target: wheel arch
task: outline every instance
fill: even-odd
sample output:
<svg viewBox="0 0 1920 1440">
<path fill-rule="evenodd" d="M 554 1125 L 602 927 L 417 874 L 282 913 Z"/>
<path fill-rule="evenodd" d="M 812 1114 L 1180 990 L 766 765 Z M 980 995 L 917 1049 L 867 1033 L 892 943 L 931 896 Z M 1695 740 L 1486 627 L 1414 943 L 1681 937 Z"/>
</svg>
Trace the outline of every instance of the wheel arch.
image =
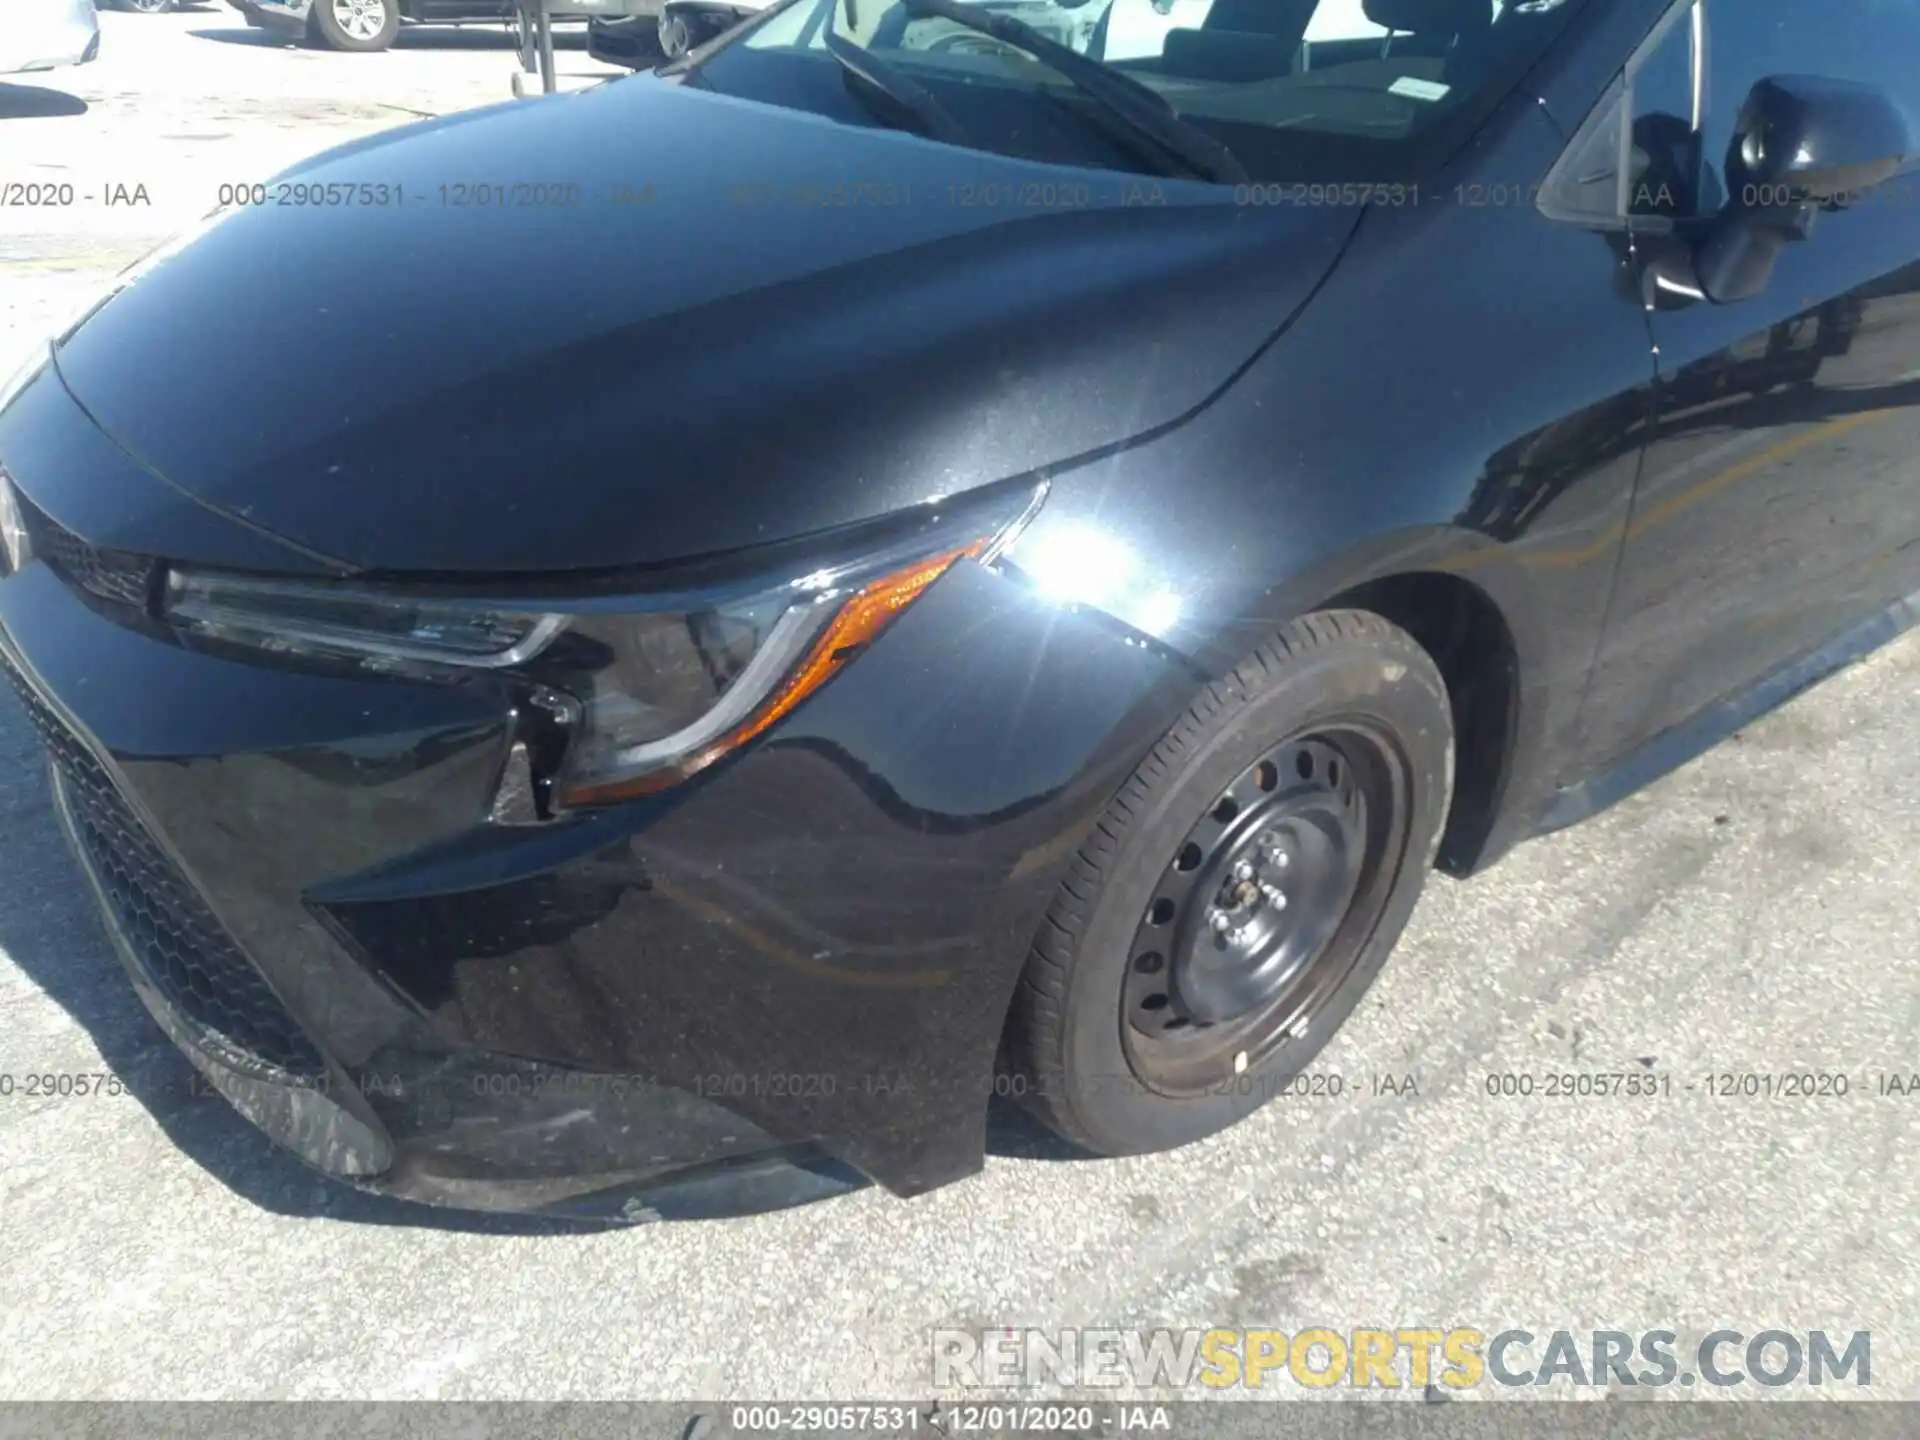
<svg viewBox="0 0 1920 1440">
<path fill-rule="evenodd" d="M 1510 547 L 1481 533 L 1452 526 L 1430 526 L 1375 536 L 1360 547 L 1317 563 L 1237 607 L 1235 617 L 1209 635 L 1193 656 L 1205 674 L 1223 674 L 1281 624 L 1317 609 L 1356 608 L 1376 612 L 1412 635 L 1441 669 L 1454 708 L 1456 768 L 1454 796 L 1437 863 L 1446 874 L 1464 877 L 1489 863 L 1527 833 L 1528 806 L 1548 777 L 1549 738 L 1565 722 L 1569 696 L 1541 688 L 1552 645 L 1586 645 L 1592 637 L 1555 635 L 1535 576 Z"/>
<path fill-rule="evenodd" d="M 1459 574 L 1424 569 L 1375 578 L 1329 598 L 1321 608 L 1357 608 L 1377 613 L 1408 633 L 1432 658 L 1447 686 L 1454 727 L 1455 767 L 1453 795 L 1436 862 L 1440 870 L 1461 876 L 1475 869 L 1498 816 L 1509 777 L 1519 720 L 1521 665 L 1512 630 L 1503 612 L 1486 591 Z"/>
<path fill-rule="evenodd" d="M 1437 524 L 1383 533 L 1315 562 L 1261 592 L 1224 588 L 1210 596 L 1210 619 L 1199 619 L 1164 650 L 1196 689 L 1232 671 L 1244 658 L 1290 622 L 1315 611 L 1347 608 L 1373 612 L 1406 632 L 1433 660 L 1446 685 L 1455 728 L 1455 786 L 1435 862 L 1443 872 L 1460 878 L 1482 868 L 1529 831 L 1531 801 L 1546 773 L 1547 739 L 1564 717 L 1550 709 L 1550 695 L 1563 711 L 1569 697 L 1540 678 L 1549 675 L 1548 646 L 1581 644 L 1580 637 L 1559 636 L 1539 599 L 1540 583 L 1509 545 L 1460 527 Z M 1017 995 L 1010 985 L 1001 1017 L 1001 1064 Z M 1111 769 L 1120 781 L 1132 772 L 1132 760 Z M 1150 750 L 1155 741 L 1137 727 L 1133 736 Z"/>
</svg>

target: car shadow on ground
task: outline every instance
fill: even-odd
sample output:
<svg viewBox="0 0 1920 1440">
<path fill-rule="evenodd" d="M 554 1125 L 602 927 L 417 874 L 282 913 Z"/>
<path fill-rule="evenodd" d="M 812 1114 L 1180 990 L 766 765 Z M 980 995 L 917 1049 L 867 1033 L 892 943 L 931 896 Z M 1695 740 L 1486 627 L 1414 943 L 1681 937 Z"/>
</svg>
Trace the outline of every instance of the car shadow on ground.
<svg viewBox="0 0 1920 1440">
<path fill-rule="evenodd" d="M 987 1148 L 989 1155 L 1001 1158 L 1046 1161 L 1096 1161 L 1102 1158 L 1081 1149 L 1057 1135 L 1015 1102 L 996 1096 L 989 1104 L 987 1119 Z"/>
<path fill-rule="evenodd" d="M 86 114 L 89 108 L 88 103 L 79 97 L 60 90 L 34 85 L 0 81 L 0 120 L 20 118 L 53 118 Z"/>
<path fill-rule="evenodd" d="M 241 27 L 214 30 L 198 29 L 187 32 L 191 38 L 258 49 L 273 49 L 296 48 L 300 42 L 292 35 Z"/>
<path fill-rule="evenodd" d="M 511 28 L 478 25 L 458 27 L 404 26 L 395 39 L 393 48 L 411 50 L 487 50 L 511 52 L 517 48 L 517 36 Z M 556 51 L 586 49 L 586 32 L 583 26 L 555 29 L 553 38 Z"/>
</svg>

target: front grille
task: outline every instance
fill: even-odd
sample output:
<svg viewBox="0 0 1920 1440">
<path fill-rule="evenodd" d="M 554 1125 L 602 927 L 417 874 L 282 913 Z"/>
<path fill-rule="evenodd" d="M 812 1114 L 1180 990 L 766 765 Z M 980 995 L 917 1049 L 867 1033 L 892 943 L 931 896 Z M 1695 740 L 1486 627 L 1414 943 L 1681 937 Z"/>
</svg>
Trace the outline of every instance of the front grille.
<svg viewBox="0 0 1920 1440">
<path fill-rule="evenodd" d="M 35 555 L 47 561 L 54 570 L 85 591 L 107 601 L 144 610 L 148 605 L 158 570 L 158 562 L 126 552 L 104 549 L 88 544 L 21 498 L 20 503 Z"/>
<path fill-rule="evenodd" d="M 3 666 L 61 777 L 76 835 L 106 896 L 113 920 L 157 992 L 176 1010 L 238 1052 L 234 1058 L 262 1063 L 301 1078 L 317 1078 L 325 1074 L 325 1061 L 182 874 L 158 846 L 95 757 L 10 665 Z"/>
</svg>

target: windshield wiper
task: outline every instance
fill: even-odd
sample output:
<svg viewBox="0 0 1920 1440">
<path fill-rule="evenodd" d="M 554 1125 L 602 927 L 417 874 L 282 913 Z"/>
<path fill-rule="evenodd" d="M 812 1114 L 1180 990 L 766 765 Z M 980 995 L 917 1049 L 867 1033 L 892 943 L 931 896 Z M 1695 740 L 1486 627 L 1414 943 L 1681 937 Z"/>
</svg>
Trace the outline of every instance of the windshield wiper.
<svg viewBox="0 0 1920 1440">
<path fill-rule="evenodd" d="M 966 0 L 902 0 L 902 8 L 910 18 L 939 17 L 1027 52 L 1072 83 L 1139 134 L 1145 136 L 1203 178 L 1221 183 L 1246 184 L 1250 177 L 1229 149 L 1206 131 L 1181 118 L 1161 94 L 1132 76 L 1071 49 L 1022 21 L 984 9 Z"/>
<path fill-rule="evenodd" d="M 848 77 L 879 93 L 918 122 L 930 138 L 954 145 L 971 147 L 971 141 L 964 130 L 934 95 L 869 51 L 833 32 L 830 22 L 822 34 L 822 43 Z"/>
</svg>

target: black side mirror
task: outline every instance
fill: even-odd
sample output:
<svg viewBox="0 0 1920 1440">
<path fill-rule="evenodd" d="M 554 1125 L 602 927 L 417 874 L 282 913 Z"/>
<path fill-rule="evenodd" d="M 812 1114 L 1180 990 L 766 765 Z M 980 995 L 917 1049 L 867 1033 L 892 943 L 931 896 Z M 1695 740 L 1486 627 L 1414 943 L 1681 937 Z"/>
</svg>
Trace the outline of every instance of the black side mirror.
<svg viewBox="0 0 1920 1440">
<path fill-rule="evenodd" d="M 1877 87 L 1815 77 L 1775 76 L 1758 81 L 1740 110 L 1725 167 L 1729 200 L 1699 241 L 1694 258 L 1695 275 L 1704 294 L 1719 304 L 1748 298 L 1764 288 L 1783 245 L 1807 238 L 1820 209 L 1841 208 L 1859 193 L 1885 182 L 1902 168 L 1914 151 L 1910 126 L 1900 106 Z"/>
</svg>

